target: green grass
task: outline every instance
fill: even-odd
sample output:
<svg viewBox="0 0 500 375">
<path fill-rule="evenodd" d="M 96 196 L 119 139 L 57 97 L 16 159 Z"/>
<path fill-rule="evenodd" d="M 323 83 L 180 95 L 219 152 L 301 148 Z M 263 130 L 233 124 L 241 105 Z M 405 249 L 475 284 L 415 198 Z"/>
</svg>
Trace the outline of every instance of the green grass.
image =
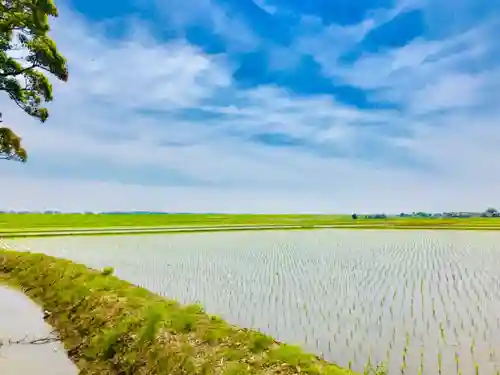
<svg viewBox="0 0 500 375">
<path fill-rule="evenodd" d="M 3 280 L 18 287 L 48 311 L 47 320 L 57 331 L 67 350 L 69 356 L 80 369 L 82 375 L 155 374 L 206 374 L 236 375 L 255 374 L 323 374 L 336 375 L 349 374 L 349 371 L 305 353 L 295 346 L 282 344 L 259 332 L 235 327 L 214 316 L 208 316 L 199 305 L 183 306 L 112 276 L 113 269 L 107 268 L 100 272 L 72 262 L 40 254 L 0 250 L 0 274 Z"/>
<path fill-rule="evenodd" d="M 258 215 L 236 214 L 232 215 L 224 214 L 172 214 L 168 215 L 154 214 L 147 215 L 135 214 L 0 214 L 0 230 L 8 229 L 65 228 L 97 228 L 126 226 L 131 227 L 142 226 L 146 227 L 157 226 L 193 226 L 226 225 L 293 224 L 297 223 L 304 224 L 351 222 L 350 216 L 346 215 Z"/>
<path fill-rule="evenodd" d="M 0 214 L 0 236 L 10 233 L 16 233 L 26 231 L 40 231 L 122 227 L 135 228 L 139 227 L 210 226 L 239 225 L 257 226 L 262 225 L 297 225 L 303 228 L 312 228 L 317 225 L 347 226 L 355 228 L 370 229 L 386 228 L 403 229 L 419 228 L 428 229 L 500 229 L 500 218 L 408 218 L 368 219 L 360 218 L 354 223 L 349 215 L 312 215 L 284 214 L 280 215 L 220 214 L 172 214 L 168 215 L 154 214 L 147 215 L 141 214 Z"/>
</svg>

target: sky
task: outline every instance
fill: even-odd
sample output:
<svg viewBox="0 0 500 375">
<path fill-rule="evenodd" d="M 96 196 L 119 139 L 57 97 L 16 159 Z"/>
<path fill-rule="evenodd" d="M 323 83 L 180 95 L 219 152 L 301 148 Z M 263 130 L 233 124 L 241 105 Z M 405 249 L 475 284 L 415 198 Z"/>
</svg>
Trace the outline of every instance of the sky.
<svg viewBox="0 0 500 375">
<path fill-rule="evenodd" d="M 68 83 L 53 82 L 55 100 L 49 104 L 50 118 L 44 125 L 29 117 L 0 92 L 0 104 L 4 121 L 21 136 L 30 156 L 27 164 L 1 161 L 0 173 L 5 193 L 0 195 L 0 208 L 20 210 L 58 209 L 65 211 L 148 210 L 178 212 L 325 213 L 482 210 L 500 205 L 500 3 L 488 0 L 169 0 L 56 0 L 60 15 L 52 21 L 51 35 L 68 61 L 70 77 Z"/>
</svg>

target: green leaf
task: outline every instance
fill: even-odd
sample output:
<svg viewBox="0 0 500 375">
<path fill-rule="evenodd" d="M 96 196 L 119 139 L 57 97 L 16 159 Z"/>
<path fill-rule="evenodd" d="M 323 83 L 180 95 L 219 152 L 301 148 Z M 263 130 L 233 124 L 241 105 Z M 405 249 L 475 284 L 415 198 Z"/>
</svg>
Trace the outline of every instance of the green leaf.
<svg viewBox="0 0 500 375">
<path fill-rule="evenodd" d="M 53 0 L 0 0 L 0 91 L 4 92 L 15 102 L 17 106 L 29 115 L 45 122 L 49 116 L 48 110 L 44 107 L 44 103 L 49 102 L 53 99 L 52 86 L 45 73 L 49 73 L 63 81 L 68 81 L 68 70 L 66 60 L 59 52 L 54 41 L 47 35 L 50 29 L 49 22 L 49 16 L 57 18 L 58 12 Z M 1 128 L 0 141 L 0 158 L 11 160 L 27 161 L 26 151 L 21 147 L 21 138 L 7 128 Z M 24 57 L 15 59 L 13 57 L 14 51 L 18 57 L 20 51 Z"/>
</svg>

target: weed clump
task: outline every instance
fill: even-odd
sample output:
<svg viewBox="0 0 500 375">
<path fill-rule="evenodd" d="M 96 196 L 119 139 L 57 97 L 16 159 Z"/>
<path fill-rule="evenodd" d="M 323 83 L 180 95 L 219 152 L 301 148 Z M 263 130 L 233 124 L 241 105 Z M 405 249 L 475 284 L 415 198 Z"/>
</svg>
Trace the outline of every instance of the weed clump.
<svg viewBox="0 0 500 375">
<path fill-rule="evenodd" d="M 102 271 L 101 270 L 101 275 L 107 276 L 109 275 L 113 275 L 114 273 L 114 268 L 112 267 L 104 267 Z"/>
</svg>

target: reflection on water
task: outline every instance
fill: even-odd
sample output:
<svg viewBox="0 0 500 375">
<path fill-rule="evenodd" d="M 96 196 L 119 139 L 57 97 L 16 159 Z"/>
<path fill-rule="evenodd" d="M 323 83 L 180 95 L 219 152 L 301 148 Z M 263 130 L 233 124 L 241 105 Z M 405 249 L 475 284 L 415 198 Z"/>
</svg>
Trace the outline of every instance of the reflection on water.
<svg viewBox="0 0 500 375">
<path fill-rule="evenodd" d="M 9 344 L 9 342 L 21 340 L 25 342 L 37 339 L 51 337 L 51 327 L 43 321 L 43 314 L 39 306 L 34 303 L 20 292 L 0 286 L 0 339 L 3 344 L 0 348 L 0 375 L 69 375 L 78 374 L 77 368 L 67 357 L 62 345 L 57 342 L 36 345 L 18 344 Z"/>
<path fill-rule="evenodd" d="M 494 375 L 500 366 L 500 233 L 463 231 L 385 231 L 317 230 L 295 232 L 291 231 L 187 234 L 171 235 L 53 238 L 16 240 L 13 244 L 84 263 L 92 267 L 114 266 L 118 276 L 181 302 L 201 302 L 208 312 L 217 314 L 237 325 L 259 329 L 283 341 L 300 345 L 344 366 L 351 361 L 354 369 L 360 371 L 366 362 L 388 361 L 391 374 L 431 374 L 474 374 L 476 365 L 482 375 Z"/>
</svg>

